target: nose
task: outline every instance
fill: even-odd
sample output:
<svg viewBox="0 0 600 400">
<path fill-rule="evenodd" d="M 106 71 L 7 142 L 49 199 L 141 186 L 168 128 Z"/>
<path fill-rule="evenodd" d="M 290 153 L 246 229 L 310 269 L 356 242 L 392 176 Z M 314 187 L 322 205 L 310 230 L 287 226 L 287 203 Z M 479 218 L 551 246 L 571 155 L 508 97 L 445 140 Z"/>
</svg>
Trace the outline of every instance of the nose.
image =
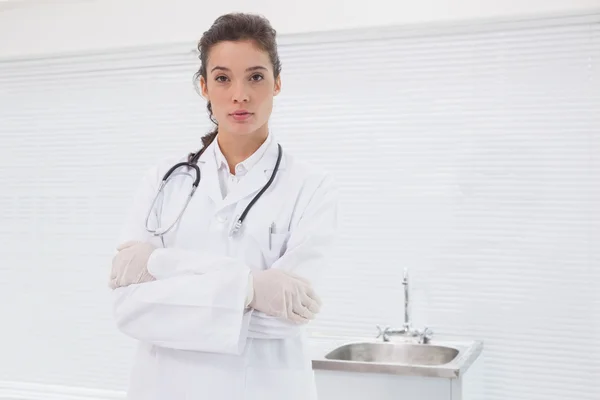
<svg viewBox="0 0 600 400">
<path fill-rule="evenodd" d="M 244 82 L 240 82 L 233 86 L 232 101 L 235 103 L 247 103 L 249 100 L 249 94 L 246 86 Z"/>
</svg>

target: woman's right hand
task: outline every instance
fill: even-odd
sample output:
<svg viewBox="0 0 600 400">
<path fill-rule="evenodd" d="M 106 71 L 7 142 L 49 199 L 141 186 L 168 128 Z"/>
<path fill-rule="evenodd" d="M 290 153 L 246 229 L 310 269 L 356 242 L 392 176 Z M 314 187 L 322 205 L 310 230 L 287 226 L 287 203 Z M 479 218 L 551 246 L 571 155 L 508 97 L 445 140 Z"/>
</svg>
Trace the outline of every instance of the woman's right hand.
<svg viewBox="0 0 600 400">
<path fill-rule="evenodd" d="M 129 241 L 122 244 L 117 248 L 118 252 L 113 258 L 112 267 L 109 283 L 111 289 L 145 282 L 154 281 L 155 279 L 148 271 L 147 264 L 152 252 L 157 248 L 153 245 L 147 242 Z"/>
<path fill-rule="evenodd" d="M 321 303 L 320 299 L 314 291 L 309 281 L 289 272 L 279 269 L 269 269 L 256 272 L 251 272 L 252 276 L 251 280 L 254 290 L 252 299 L 249 306 L 268 315 L 287 319 L 293 322 L 301 324 L 306 323 L 315 318 L 315 315 L 320 311 Z"/>
</svg>

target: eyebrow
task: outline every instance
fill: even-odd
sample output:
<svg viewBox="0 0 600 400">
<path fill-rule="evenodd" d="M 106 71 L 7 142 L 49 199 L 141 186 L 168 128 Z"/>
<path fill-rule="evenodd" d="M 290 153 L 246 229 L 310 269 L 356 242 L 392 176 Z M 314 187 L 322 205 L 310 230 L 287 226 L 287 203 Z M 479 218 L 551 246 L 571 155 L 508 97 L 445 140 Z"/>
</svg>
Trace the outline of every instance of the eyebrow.
<svg viewBox="0 0 600 400">
<path fill-rule="evenodd" d="M 259 65 L 260 66 L 255 66 L 247 68 L 246 71 L 247 72 L 259 70 L 267 70 L 267 68 Z M 229 68 L 221 66 L 216 66 L 212 68 L 211 71 L 212 72 L 216 70 L 220 70 L 229 72 L 231 71 Z"/>
</svg>

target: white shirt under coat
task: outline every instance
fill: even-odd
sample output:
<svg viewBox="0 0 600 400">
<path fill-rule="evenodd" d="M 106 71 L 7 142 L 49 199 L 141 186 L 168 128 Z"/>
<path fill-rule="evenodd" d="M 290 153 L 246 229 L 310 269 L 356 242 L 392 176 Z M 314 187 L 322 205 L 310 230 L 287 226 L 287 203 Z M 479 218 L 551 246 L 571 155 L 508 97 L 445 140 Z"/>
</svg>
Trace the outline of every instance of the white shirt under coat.
<svg viewBox="0 0 600 400">
<path fill-rule="evenodd" d="M 215 139 L 215 146 L 213 146 L 217 165 L 222 196 L 225 197 L 231 190 L 262 157 L 265 153 L 272 140 L 272 136 L 270 133 L 267 138 L 259 148 L 249 157 L 245 160 L 237 164 L 234 169 L 236 173 L 232 174 L 230 171 L 228 163 L 218 144 L 216 137 Z"/>
</svg>

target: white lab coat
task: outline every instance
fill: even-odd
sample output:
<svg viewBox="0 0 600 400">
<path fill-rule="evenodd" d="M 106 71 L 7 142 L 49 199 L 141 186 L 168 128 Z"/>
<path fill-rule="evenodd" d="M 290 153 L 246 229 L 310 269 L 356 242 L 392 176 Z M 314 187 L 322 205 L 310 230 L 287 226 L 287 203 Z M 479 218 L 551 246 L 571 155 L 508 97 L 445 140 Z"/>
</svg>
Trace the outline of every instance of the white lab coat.
<svg viewBox="0 0 600 400">
<path fill-rule="evenodd" d="M 272 185 L 254 205 L 248 214 L 240 235 L 230 239 L 228 232 L 235 219 L 270 178 L 277 156 L 277 143 L 272 140 L 265 154 L 224 200 L 221 195 L 213 146 L 214 141 L 200 158 L 201 182 L 181 221 L 174 230 L 165 235 L 165 246 L 145 230 L 146 215 L 164 173 L 175 163 L 184 159 L 166 160 L 149 171 L 137 192 L 118 242 L 137 240 L 150 241 L 160 247 L 152 255 L 148 263 L 149 272 L 156 277 L 156 281 L 119 288 L 114 291 L 114 314 L 118 329 L 139 341 L 128 391 L 128 398 L 138 400 L 217 400 L 313 400 L 317 398 L 305 327 L 244 308 L 250 270 L 280 268 L 291 271 L 312 281 L 318 293 L 319 275 L 326 266 L 326 258 L 332 248 L 337 222 L 337 190 L 331 176 L 300 162 L 284 150 L 279 171 Z M 167 184 L 162 202 L 162 225 L 173 221 L 190 190 L 190 179 L 177 175 Z M 269 239 L 269 227 L 274 221 L 276 232 Z"/>
</svg>

